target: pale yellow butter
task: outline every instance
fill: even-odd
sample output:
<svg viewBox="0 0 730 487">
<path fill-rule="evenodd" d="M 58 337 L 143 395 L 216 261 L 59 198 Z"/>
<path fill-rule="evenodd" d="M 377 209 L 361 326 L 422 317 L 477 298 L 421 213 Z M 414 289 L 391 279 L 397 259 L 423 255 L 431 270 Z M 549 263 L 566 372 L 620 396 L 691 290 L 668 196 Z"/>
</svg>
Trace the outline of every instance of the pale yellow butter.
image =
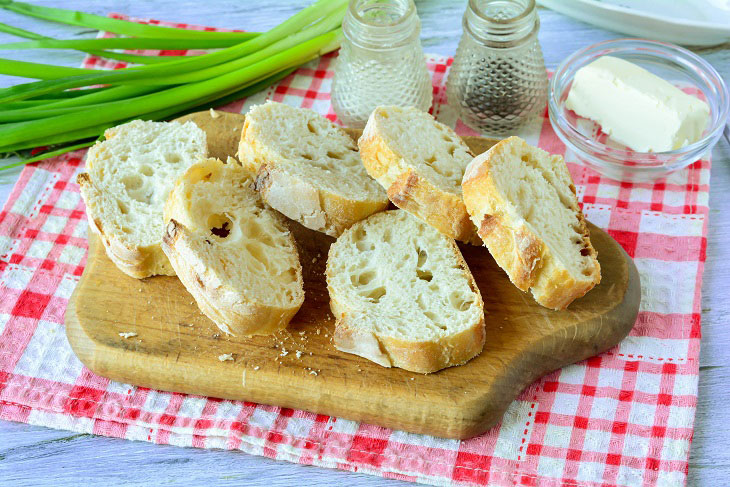
<svg viewBox="0 0 730 487">
<path fill-rule="evenodd" d="M 709 119 L 709 107 L 705 102 L 684 92 L 663 79 L 632 63 L 612 56 L 604 56 L 578 70 L 576 74 L 565 105 L 578 115 L 595 121 L 614 140 L 636 151 L 645 152 L 661 152 L 681 148 L 700 139 Z"/>
</svg>

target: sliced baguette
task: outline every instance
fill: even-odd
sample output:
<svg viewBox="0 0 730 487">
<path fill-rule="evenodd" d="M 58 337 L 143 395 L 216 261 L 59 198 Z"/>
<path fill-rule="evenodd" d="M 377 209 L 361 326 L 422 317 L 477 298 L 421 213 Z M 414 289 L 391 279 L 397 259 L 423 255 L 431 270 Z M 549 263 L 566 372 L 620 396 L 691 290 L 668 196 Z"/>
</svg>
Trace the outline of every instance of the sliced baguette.
<svg viewBox="0 0 730 487">
<path fill-rule="evenodd" d="M 163 207 L 176 178 L 191 165 L 206 156 L 206 134 L 192 122 L 182 124 L 136 120 L 107 130 L 105 134 L 106 140 L 95 144 L 87 153 L 86 172 L 79 174 L 77 178 L 91 229 L 99 235 L 107 254 L 120 270 L 135 278 L 142 278 L 157 274 L 176 275 L 160 246 L 164 229 Z"/>
<path fill-rule="evenodd" d="M 511 137 L 498 143 L 485 153 L 475 158 L 466 171 L 463 182 L 464 201 L 474 223 L 478 227 L 480 236 L 496 261 L 507 273 L 515 286 L 524 291 L 530 289 L 537 303 L 552 309 L 564 309 L 575 299 L 582 296 L 600 282 L 601 274 L 596 252 L 591 243 L 585 220 L 577 201 L 574 186 L 562 157 L 531 146 L 518 137 Z"/>
<path fill-rule="evenodd" d="M 257 173 L 256 186 L 265 202 L 285 215 L 307 227 L 336 237 L 354 223 L 388 206 L 387 194 L 367 174 L 362 166 L 356 145 L 347 133 L 327 119 L 310 110 L 292 107 L 279 103 L 270 102 L 252 107 L 246 116 L 238 152 L 240 162 Z"/>
<path fill-rule="evenodd" d="M 397 367 L 420 373 L 431 373 L 447 367 L 463 364 L 481 352 L 485 341 L 485 330 L 482 298 L 473 278 L 455 242 L 405 211 L 395 210 L 376 214 L 346 230 L 330 248 L 326 273 L 332 311 L 336 319 L 335 347 L 342 351 L 362 356 L 385 367 Z"/>
<path fill-rule="evenodd" d="M 234 335 L 268 334 L 284 328 L 302 305 L 304 297 L 302 274 L 296 245 L 281 215 L 265 206 L 254 189 L 252 176 L 233 159 L 229 158 L 227 165 L 216 159 L 209 159 L 192 166 L 180 177 L 170 195 L 165 208 L 166 228 L 162 242 L 162 249 L 168 257 L 180 280 L 195 299 L 200 309 L 225 332 Z"/>
<path fill-rule="evenodd" d="M 461 181 L 465 170 L 473 155 L 468 147 L 452 129 L 438 122 L 429 114 L 412 107 L 383 106 L 377 108 L 371 113 L 363 133 L 358 142 L 362 161 L 369 174 L 386 189 L 389 199 L 396 205 L 423 220 L 445 235 L 458 240 L 481 245 L 462 199 Z"/>
</svg>

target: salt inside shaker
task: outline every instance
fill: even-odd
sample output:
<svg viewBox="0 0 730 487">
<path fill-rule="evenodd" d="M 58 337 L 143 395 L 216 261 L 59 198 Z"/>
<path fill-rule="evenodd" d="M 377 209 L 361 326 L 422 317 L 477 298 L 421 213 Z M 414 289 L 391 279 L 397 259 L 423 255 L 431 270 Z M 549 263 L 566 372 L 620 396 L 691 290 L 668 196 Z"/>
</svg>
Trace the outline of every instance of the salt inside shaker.
<svg viewBox="0 0 730 487">
<path fill-rule="evenodd" d="M 539 19 L 534 0 L 470 0 L 463 19 L 463 32 L 447 82 L 447 95 L 449 104 L 465 124 L 485 134 L 497 136 L 509 135 L 542 113 L 545 108 L 548 82 L 542 53 L 537 37 L 539 29 Z"/>
<path fill-rule="evenodd" d="M 351 0 L 342 25 L 344 37 L 335 68 L 332 89 L 332 105 L 339 118 L 345 125 L 356 128 L 363 128 L 374 108 L 381 105 L 414 106 L 425 111 L 430 108 L 432 101 L 432 87 L 420 41 L 420 23 L 413 0 Z"/>
</svg>

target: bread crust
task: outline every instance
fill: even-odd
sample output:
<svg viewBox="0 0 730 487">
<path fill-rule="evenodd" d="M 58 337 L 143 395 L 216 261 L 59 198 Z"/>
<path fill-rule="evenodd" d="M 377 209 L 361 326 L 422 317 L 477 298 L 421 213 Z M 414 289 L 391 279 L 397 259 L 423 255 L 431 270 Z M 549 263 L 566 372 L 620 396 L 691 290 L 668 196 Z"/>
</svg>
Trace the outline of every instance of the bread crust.
<svg viewBox="0 0 730 487">
<path fill-rule="evenodd" d="M 523 222 L 513 221 L 504 209 L 510 206 L 490 172 L 496 154 L 515 141 L 508 138 L 494 145 L 491 149 L 474 159 L 466 171 L 462 185 L 465 203 L 475 223 L 479 225 L 478 234 L 499 266 L 504 269 L 515 286 L 524 291 L 530 290 L 538 303 L 550 309 L 564 309 L 574 300 L 584 295 L 600 282 L 601 275 L 596 252 L 591 243 L 588 229 L 583 215 L 577 204 L 572 208 L 576 213 L 583 244 L 583 255 L 590 255 L 594 265 L 589 279 L 581 281 L 575 279 L 564 267 L 557 265 L 556 258 L 546 243 Z M 575 187 L 571 184 L 570 188 L 575 196 Z M 552 270 L 543 272 L 547 268 Z"/>
<path fill-rule="evenodd" d="M 434 227 L 443 234 L 457 240 L 476 245 L 482 245 L 475 226 L 471 221 L 462 198 L 458 195 L 439 188 L 408 165 L 403 157 L 395 152 L 378 126 L 377 118 L 371 115 L 361 137 L 357 141 L 363 163 L 368 173 L 386 189 L 389 199 L 398 207 L 405 210 Z M 462 143 L 469 154 L 473 154 L 463 141 Z"/>
<path fill-rule="evenodd" d="M 245 118 L 238 150 L 238 158 L 244 168 L 256 175 L 256 187 L 262 197 L 263 201 L 286 216 L 313 230 L 337 237 L 354 223 L 361 220 L 374 213 L 385 210 L 389 204 L 385 195 L 380 199 L 352 200 L 318 187 L 312 182 L 293 174 L 282 165 L 278 164 L 279 156 L 265 145 L 258 141 L 251 117 Z M 343 136 L 350 140 L 350 134 L 338 127 Z"/>
<path fill-rule="evenodd" d="M 199 259 L 198 254 L 192 247 L 195 238 L 185 226 L 171 218 L 166 227 L 161 246 L 177 271 L 180 280 L 195 299 L 201 311 L 213 321 L 224 332 L 234 335 L 253 335 L 270 334 L 285 328 L 302 305 L 304 298 L 303 292 L 291 307 L 281 307 L 268 305 L 249 299 L 205 268 L 205 264 Z M 297 256 L 297 278 L 301 284 L 302 269 Z M 292 247 L 297 249 L 290 235 Z"/>
<path fill-rule="evenodd" d="M 90 229 L 100 237 L 107 255 L 122 272 L 134 278 L 140 279 L 155 275 L 163 275 L 176 276 L 175 272 L 161 248 L 157 245 L 145 246 L 135 246 L 123 241 L 113 232 L 105 232 L 100 214 L 96 206 L 98 199 L 99 191 L 93 184 L 88 173 L 83 172 L 77 175 L 77 182 L 86 205 L 86 213 Z"/>
<path fill-rule="evenodd" d="M 331 310 L 336 320 L 334 338 L 335 348 L 341 351 L 358 355 L 368 359 L 385 367 L 396 367 L 423 374 L 432 373 L 445 368 L 464 364 L 482 352 L 486 336 L 484 314 L 480 312 L 480 319 L 461 332 L 441 337 L 435 340 L 411 341 L 374 333 L 358 326 L 358 315 L 347 302 L 339 300 L 337 292 L 330 284 L 333 274 L 328 265 L 326 272 Z M 450 244 L 452 256 L 458 261 L 458 267 L 463 270 L 469 282 L 469 286 L 476 296 L 476 305 L 483 310 L 483 301 L 478 287 L 456 243 L 451 239 Z M 328 262 L 332 257 L 331 246 Z"/>
</svg>

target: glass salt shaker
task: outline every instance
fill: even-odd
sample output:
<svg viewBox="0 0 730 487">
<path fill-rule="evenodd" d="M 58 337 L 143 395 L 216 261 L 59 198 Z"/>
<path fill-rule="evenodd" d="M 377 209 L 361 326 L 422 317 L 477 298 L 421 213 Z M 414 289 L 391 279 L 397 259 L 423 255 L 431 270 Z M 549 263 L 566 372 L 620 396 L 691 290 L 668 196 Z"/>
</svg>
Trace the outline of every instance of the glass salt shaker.
<svg viewBox="0 0 730 487">
<path fill-rule="evenodd" d="M 335 69 L 332 88 L 332 105 L 340 120 L 349 127 L 362 128 L 375 107 L 382 105 L 414 106 L 425 111 L 430 108 L 432 101 L 432 87 L 420 41 L 420 23 L 413 0 L 351 0 L 342 25 L 344 37 Z"/>
<path fill-rule="evenodd" d="M 546 102 L 548 81 L 541 49 L 538 41 L 539 19 L 534 0 L 470 0 L 463 19 L 463 32 L 447 82 L 447 95 L 449 104 L 465 124 L 485 134 L 497 136 L 504 136 L 514 132 L 544 111 Z"/>
</svg>

